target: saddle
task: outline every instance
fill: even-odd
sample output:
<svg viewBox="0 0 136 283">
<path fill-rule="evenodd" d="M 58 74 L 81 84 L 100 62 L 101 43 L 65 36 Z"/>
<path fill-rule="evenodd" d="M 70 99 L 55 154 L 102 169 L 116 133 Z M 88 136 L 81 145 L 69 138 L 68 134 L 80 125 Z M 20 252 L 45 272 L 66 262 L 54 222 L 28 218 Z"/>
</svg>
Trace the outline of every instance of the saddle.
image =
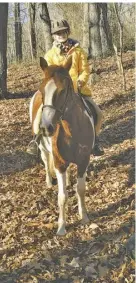
<svg viewBox="0 0 136 283">
<path fill-rule="evenodd" d="M 79 95 L 82 102 L 86 110 L 90 117 L 94 116 L 93 117 L 94 121 L 94 125 L 98 124 L 97 123 L 97 115 L 96 111 L 94 107 L 91 103 L 91 102 L 87 100 L 85 96 L 83 96 L 79 91 L 78 94 Z"/>
</svg>

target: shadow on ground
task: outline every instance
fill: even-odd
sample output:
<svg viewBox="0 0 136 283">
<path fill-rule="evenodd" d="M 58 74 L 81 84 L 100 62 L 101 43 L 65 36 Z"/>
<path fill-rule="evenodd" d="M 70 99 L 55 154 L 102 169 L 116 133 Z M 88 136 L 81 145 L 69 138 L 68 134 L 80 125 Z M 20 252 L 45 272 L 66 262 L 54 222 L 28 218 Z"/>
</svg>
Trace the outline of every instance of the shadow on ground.
<svg viewBox="0 0 136 283">
<path fill-rule="evenodd" d="M 118 122 L 121 123 L 121 120 L 126 119 L 133 119 L 133 118 L 135 114 L 135 110 L 133 109 L 131 110 L 129 110 L 125 111 L 124 109 L 124 114 L 121 114 L 116 117 L 112 117 L 111 119 L 107 119 L 103 124 L 103 129 L 105 129 L 106 127 L 110 127 L 108 128 L 112 127 L 116 122 L 118 126 Z"/>
<path fill-rule="evenodd" d="M 26 152 L 21 151 L 17 151 L 11 154 L 7 153 L 5 153 L 0 155 L 0 172 L 1 176 L 3 173 L 4 175 L 13 174 L 13 173 L 23 171 L 35 165 L 36 165 L 37 162 L 39 162 L 39 159 L 35 157 L 30 155 Z"/>
<path fill-rule="evenodd" d="M 13 92 L 15 93 L 8 92 L 5 97 L 6 100 L 13 99 L 20 99 L 32 97 L 33 95 L 36 91 L 37 90 L 32 91 L 28 90 L 28 92 L 24 91 L 26 92 Z"/>
<path fill-rule="evenodd" d="M 102 109 L 107 107 L 112 106 L 112 107 L 116 105 L 117 104 L 118 106 L 126 103 L 131 101 L 135 101 L 135 90 L 134 88 L 130 91 L 128 92 L 130 93 L 125 94 L 127 93 L 123 94 L 125 93 L 117 94 L 115 94 L 114 97 L 109 100 L 105 101 L 104 102 L 100 104 L 100 106 Z"/>
<path fill-rule="evenodd" d="M 96 177 L 98 173 L 104 169 L 107 169 L 107 166 L 111 168 L 114 167 L 112 168 L 116 167 L 121 164 L 122 166 L 126 165 L 130 165 L 130 167 L 125 170 L 127 170 L 128 180 L 127 184 L 126 185 L 127 187 L 131 187 L 135 182 L 135 149 L 133 148 L 129 148 L 118 154 L 112 154 L 114 155 L 107 157 L 106 155 L 105 159 L 103 159 L 99 161 L 98 160 L 95 164 L 91 162 L 90 163 L 87 170 L 88 174 L 87 180 L 91 179 L 90 172 L 93 170 Z"/>
<path fill-rule="evenodd" d="M 113 65 L 108 67 L 103 68 L 105 67 L 97 68 L 96 72 L 98 75 L 104 72 L 107 73 L 111 72 L 113 71 L 118 72 L 118 69 L 116 65 Z M 136 68 L 135 67 L 135 61 L 136 60 L 133 59 L 129 60 L 129 63 L 128 61 L 123 63 L 123 66 L 125 70 L 132 69 Z"/>
<path fill-rule="evenodd" d="M 135 93 L 131 92 L 129 96 L 125 95 L 122 95 L 116 96 L 112 99 L 102 104 L 102 108 L 115 107 L 116 103 L 118 105 L 116 106 L 123 105 L 124 103 L 124 113 L 122 114 L 116 115 L 116 119 L 114 114 L 112 118 L 106 120 L 103 124 L 103 129 L 99 136 L 101 141 L 102 141 L 104 147 L 108 147 L 114 145 L 112 144 L 117 144 L 122 142 L 125 140 L 134 138 L 135 130 L 135 113 L 134 109 L 132 109 L 125 111 L 125 105 L 128 102 L 132 101 L 132 104 L 135 99 Z"/>
</svg>

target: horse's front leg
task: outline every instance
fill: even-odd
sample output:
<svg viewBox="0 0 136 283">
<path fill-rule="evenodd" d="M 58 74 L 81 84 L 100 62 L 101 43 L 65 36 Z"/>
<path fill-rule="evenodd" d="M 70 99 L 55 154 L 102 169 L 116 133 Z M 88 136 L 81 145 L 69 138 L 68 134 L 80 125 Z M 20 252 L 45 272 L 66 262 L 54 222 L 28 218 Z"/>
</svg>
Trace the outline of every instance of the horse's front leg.
<svg viewBox="0 0 136 283">
<path fill-rule="evenodd" d="M 61 235 L 61 236 L 66 234 L 65 226 L 66 222 L 65 217 L 65 207 L 68 196 L 66 189 L 66 172 L 64 173 L 60 173 L 56 168 L 56 174 L 58 182 L 58 201 L 59 211 L 58 228 L 57 235 Z"/>
<path fill-rule="evenodd" d="M 85 224 L 89 222 L 89 219 L 87 215 L 85 204 L 85 187 L 86 173 L 84 173 L 83 176 L 84 177 L 80 177 L 79 173 L 78 175 L 77 184 L 77 190 L 78 204 L 78 208 L 79 214 L 83 225 L 84 224 Z"/>
<path fill-rule="evenodd" d="M 44 163 L 46 172 L 46 183 L 48 188 L 51 188 L 52 186 L 52 177 L 50 172 L 49 163 L 49 152 L 45 151 L 40 143 L 39 147 L 41 152 L 41 157 Z"/>
</svg>

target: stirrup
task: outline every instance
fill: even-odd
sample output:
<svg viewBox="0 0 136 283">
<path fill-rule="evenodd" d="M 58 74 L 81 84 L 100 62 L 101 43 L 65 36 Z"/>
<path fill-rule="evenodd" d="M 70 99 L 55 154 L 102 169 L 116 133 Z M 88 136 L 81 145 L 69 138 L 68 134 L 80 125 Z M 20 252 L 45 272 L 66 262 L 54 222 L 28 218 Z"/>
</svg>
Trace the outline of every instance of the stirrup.
<svg viewBox="0 0 136 283">
<path fill-rule="evenodd" d="M 38 144 L 36 140 L 34 140 L 30 141 L 30 142 L 27 149 L 27 153 L 29 153 L 29 154 L 37 156 L 38 154 L 38 147 L 39 149 Z"/>
</svg>

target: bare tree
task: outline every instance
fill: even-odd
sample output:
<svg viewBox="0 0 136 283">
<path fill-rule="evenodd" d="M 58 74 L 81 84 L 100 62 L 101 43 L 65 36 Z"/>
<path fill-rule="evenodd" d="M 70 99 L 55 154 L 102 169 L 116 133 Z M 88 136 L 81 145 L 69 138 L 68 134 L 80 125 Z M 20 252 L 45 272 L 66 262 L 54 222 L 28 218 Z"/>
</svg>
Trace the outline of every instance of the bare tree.
<svg viewBox="0 0 136 283">
<path fill-rule="evenodd" d="M 36 58 L 37 54 L 36 36 L 35 22 L 36 16 L 36 3 L 29 3 L 28 6 L 28 10 L 30 22 L 30 39 L 31 53 L 32 59 L 35 58 Z"/>
<path fill-rule="evenodd" d="M 14 8 L 15 20 L 15 39 L 16 53 L 16 57 L 17 61 L 23 60 L 22 59 L 22 27 L 21 23 L 20 10 L 20 3 L 15 3 L 14 6 L 15 4 Z"/>
<path fill-rule="evenodd" d="M 47 50 L 51 48 L 52 43 L 52 39 L 50 31 L 50 20 L 56 19 L 59 20 L 64 18 L 69 22 L 71 31 L 71 37 L 79 41 L 81 46 L 88 52 L 89 51 L 91 56 L 91 49 L 93 52 L 96 46 L 99 40 L 100 50 L 101 55 L 101 46 L 104 57 L 108 46 L 108 42 L 111 38 L 110 33 L 106 32 L 107 26 L 106 22 L 108 21 L 112 35 L 112 40 L 116 45 L 119 52 L 120 44 L 120 35 L 118 21 L 113 7 L 113 3 L 100 3 L 96 4 L 95 8 L 97 16 L 97 21 L 94 21 L 95 13 L 92 16 L 90 13 L 91 5 L 94 5 L 89 3 L 42 3 L 36 3 L 35 29 L 36 37 L 36 45 L 37 56 L 43 55 Z M 120 19 L 123 26 L 123 49 L 128 50 L 134 50 L 135 46 L 135 26 L 134 22 L 135 18 L 135 10 L 134 3 L 121 3 L 117 5 Z M 31 45 L 30 30 L 29 22 L 30 23 L 28 11 L 28 3 L 20 3 L 20 11 L 22 30 L 22 44 L 23 60 L 30 60 L 32 51 Z M 15 3 L 9 3 L 8 30 L 8 56 L 8 62 L 15 61 L 16 57 L 16 50 L 14 36 L 14 29 L 15 21 L 13 16 Z M 95 39 L 93 35 L 97 29 L 98 33 Z M 86 6 L 86 13 L 82 12 Z M 97 8 L 99 5 L 99 11 L 97 14 Z M 88 26 L 90 21 L 90 27 Z M 98 54 L 93 54 L 96 56 Z"/>
<path fill-rule="evenodd" d="M 83 16 L 84 14 L 83 23 L 83 47 L 86 52 L 87 53 L 88 53 L 89 39 L 89 3 L 84 3 L 83 6 Z"/>
<path fill-rule="evenodd" d="M 88 3 L 68 3 L 64 2 L 66 3 L 57 3 L 55 4 L 55 8 L 57 7 L 57 10 L 55 14 L 55 9 L 54 9 L 53 13 L 49 8 L 49 11 L 52 19 L 54 17 L 59 20 L 62 18 L 67 20 L 70 26 L 71 36 L 79 41 L 82 46 L 83 35 L 82 30 L 82 25 L 84 31 L 84 24 L 85 24 L 87 28 L 87 24 L 84 20 L 84 16 L 87 17 L 88 17 L 88 12 L 85 16 L 84 9 L 84 4 L 87 8 Z M 50 8 L 50 5 L 49 3 L 48 6 Z M 88 31 L 89 33 L 89 30 Z M 84 39 L 85 41 L 85 38 Z M 88 46 L 87 47 L 88 49 Z"/>
<path fill-rule="evenodd" d="M 107 15 L 108 11 L 107 7 L 107 3 L 100 3 L 98 4 L 101 10 L 100 25 L 100 32 L 101 36 L 102 50 L 103 56 L 105 56 L 111 54 L 113 50 L 112 38 L 111 34 L 108 20 Z"/>
<path fill-rule="evenodd" d="M 123 26 L 120 19 L 118 11 L 117 4 L 115 3 L 113 3 L 113 7 L 114 7 L 115 14 L 117 18 L 120 34 L 120 52 L 118 53 L 116 45 L 114 43 L 114 48 L 117 60 L 117 64 L 120 72 L 122 76 L 122 80 L 123 88 L 124 92 L 126 89 L 126 84 L 125 75 L 124 71 L 122 58 L 123 48 Z"/>
<path fill-rule="evenodd" d="M 0 98 L 4 98 L 6 97 L 7 89 L 7 30 L 8 12 L 8 3 L 0 3 Z"/>
<path fill-rule="evenodd" d="M 100 32 L 100 9 L 99 4 L 95 3 L 91 4 L 89 4 L 89 38 L 90 36 L 89 40 L 90 44 L 89 48 L 89 52 L 94 58 L 97 57 L 102 57 L 102 48 Z"/>
<path fill-rule="evenodd" d="M 46 52 L 51 48 L 52 44 L 51 29 L 51 23 L 49 14 L 47 4 L 45 3 L 40 4 L 42 5 L 42 11 L 40 15 L 40 16 L 44 23 L 44 27 L 45 41 Z"/>
</svg>

